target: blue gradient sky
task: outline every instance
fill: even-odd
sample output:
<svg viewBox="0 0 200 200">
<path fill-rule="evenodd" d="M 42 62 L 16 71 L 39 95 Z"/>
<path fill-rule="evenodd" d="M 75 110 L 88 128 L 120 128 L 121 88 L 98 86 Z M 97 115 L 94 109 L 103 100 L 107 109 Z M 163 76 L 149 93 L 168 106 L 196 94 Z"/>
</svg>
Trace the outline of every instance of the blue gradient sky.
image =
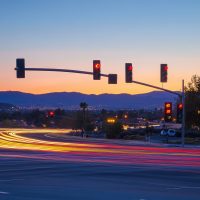
<svg viewBox="0 0 200 200">
<path fill-rule="evenodd" d="M 134 65 L 134 79 L 161 86 L 160 79 L 160 63 L 168 63 L 169 67 L 169 81 L 164 87 L 174 90 L 180 90 L 182 78 L 189 82 L 192 75 L 200 73 L 200 0 L 0 0 L 0 23 L 1 27 L 0 36 L 0 90 L 17 90 L 35 93 L 42 93 L 54 91 L 74 91 L 86 93 L 102 93 L 106 92 L 113 93 L 144 93 L 152 90 L 152 89 L 137 85 L 124 83 L 124 62 L 132 62 Z M 13 69 L 15 66 L 15 60 L 18 56 L 26 58 L 26 65 L 32 67 L 53 67 L 85 70 L 92 71 L 92 59 L 100 59 L 102 63 L 102 73 L 118 73 L 119 77 L 119 85 L 108 85 L 105 77 L 100 81 L 93 81 L 91 76 L 87 76 L 74 74 L 70 74 L 31 72 L 27 72 L 25 80 L 17 80 Z"/>
</svg>

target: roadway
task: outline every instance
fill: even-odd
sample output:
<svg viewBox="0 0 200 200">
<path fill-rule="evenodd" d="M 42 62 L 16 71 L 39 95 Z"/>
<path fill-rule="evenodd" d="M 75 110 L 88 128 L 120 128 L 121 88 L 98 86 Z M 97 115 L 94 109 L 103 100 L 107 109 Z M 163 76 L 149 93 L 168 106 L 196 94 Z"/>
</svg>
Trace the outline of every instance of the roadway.
<svg viewBox="0 0 200 200">
<path fill-rule="evenodd" d="M 66 130 L 40 130 L 0 129 L 0 200 L 64 200 L 68 199 L 73 200 L 79 199 L 96 200 L 108 199 L 123 200 L 171 200 L 175 199 L 190 200 L 198 200 L 200 195 L 200 148 L 185 148 L 169 147 L 156 144 L 141 144 L 128 141 L 96 139 L 84 138 L 68 136 Z"/>
</svg>

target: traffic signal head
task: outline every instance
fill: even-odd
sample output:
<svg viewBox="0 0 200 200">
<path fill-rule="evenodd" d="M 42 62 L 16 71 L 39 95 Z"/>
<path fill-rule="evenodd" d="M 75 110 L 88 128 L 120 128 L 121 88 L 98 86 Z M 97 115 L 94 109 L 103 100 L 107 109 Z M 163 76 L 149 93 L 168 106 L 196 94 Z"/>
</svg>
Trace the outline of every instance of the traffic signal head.
<svg viewBox="0 0 200 200">
<path fill-rule="evenodd" d="M 165 102 L 164 115 L 165 121 L 167 122 L 171 122 L 172 120 L 172 102 Z"/>
<path fill-rule="evenodd" d="M 178 109 L 181 110 L 183 109 L 183 104 L 181 103 L 178 104 Z"/>
<path fill-rule="evenodd" d="M 55 112 L 53 111 L 49 111 L 48 113 L 48 117 L 54 118 L 53 117 L 55 116 Z"/>
<path fill-rule="evenodd" d="M 93 80 L 100 80 L 101 76 L 101 65 L 100 60 L 93 60 Z"/>
<path fill-rule="evenodd" d="M 109 74 L 108 77 L 108 84 L 117 84 L 117 74 Z"/>
<path fill-rule="evenodd" d="M 183 105 L 184 104 L 180 103 L 178 104 L 177 105 L 177 123 L 182 123 L 183 111 Z"/>
<path fill-rule="evenodd" d="M 125 66 L 125 75 L 126 83 L 132 83 L 132 69 L 133 71 L 132 63 L 126 63 Z"/>
<path fill-rule="evenodd" d="M 161 80 L 159 81 L 163 82 L 167 82 L 168 76 L 168 68 L 167 64 L 161 64 Z"/>
<path fill-rule="evenodd" d="M 16 66 L 17 78 L 25 78 L 25 59 L 19 58 L 17 59 L 16 60 Z"/>
</svg>

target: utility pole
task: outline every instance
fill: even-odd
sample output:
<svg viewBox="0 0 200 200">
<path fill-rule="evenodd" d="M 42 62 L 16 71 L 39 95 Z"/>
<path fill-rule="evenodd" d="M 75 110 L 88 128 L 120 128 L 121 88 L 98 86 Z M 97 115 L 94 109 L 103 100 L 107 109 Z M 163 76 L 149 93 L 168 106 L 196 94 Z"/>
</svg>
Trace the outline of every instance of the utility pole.
<svg viewBox="0 0 200 200">
<path fill-rule="evenodd" d="M 185 89 L 184 80 L 182 80 L 182 102 L 183 108 L 182 113 L 183 111 L 182 116 L 182 130 L 181 141 L 182 147 L 184 147 L 185 141 Z"/>
</svg>

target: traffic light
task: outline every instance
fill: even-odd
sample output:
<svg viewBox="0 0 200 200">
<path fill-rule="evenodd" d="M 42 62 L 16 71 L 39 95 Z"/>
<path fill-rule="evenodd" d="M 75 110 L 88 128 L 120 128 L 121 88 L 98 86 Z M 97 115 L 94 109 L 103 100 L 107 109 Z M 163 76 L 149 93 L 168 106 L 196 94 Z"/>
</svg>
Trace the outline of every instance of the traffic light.
<svg viewBox="0 0 200 200">
<path fill-rule="evenodd" d="M 17 78 L 25 78 L 25 59 L 19 58 L 17 59 L 16 60 L 16 64 Z"/>
<path fill-rule="evenodd" d="M 132 69 L 133 71 L 132 63 L 125 63 L 125 73 L 126 83 L 132 83 Z"/>
<path fill-rule="evenodd" d="M 101 76 L 101 65 L 100 60 L 93 60 L 93 80 L 100 80 Z"/>
<path fill-rule="evenodd" d="M 168 76 L 168 68 L 167 64 L 161 64 L 161 82 L 167 82 Z"/>
<path fill-rule="evenodd" d="M 184 104 L 180 103 L 178 104 L 177 105 L 177 123 L 182 123 L 183 111 L 183 105 Z"/>
<path fill-rule="evenodd" d="M 165 122 L 171 122 L 172 120 L 172 102 L 165 102 L 164 116 Z"/>
<path fill-rule="evenodd" d="M 53 111 L 49 111 L 48 113 L 48 117 L 52 118 L 55 117 L 55 112 Z"/>
<path fill-rule="evenodd" d="M 109 74 L 108 77 L 108 84 L 117 84 L 117 74 Z"/>
</svg>

